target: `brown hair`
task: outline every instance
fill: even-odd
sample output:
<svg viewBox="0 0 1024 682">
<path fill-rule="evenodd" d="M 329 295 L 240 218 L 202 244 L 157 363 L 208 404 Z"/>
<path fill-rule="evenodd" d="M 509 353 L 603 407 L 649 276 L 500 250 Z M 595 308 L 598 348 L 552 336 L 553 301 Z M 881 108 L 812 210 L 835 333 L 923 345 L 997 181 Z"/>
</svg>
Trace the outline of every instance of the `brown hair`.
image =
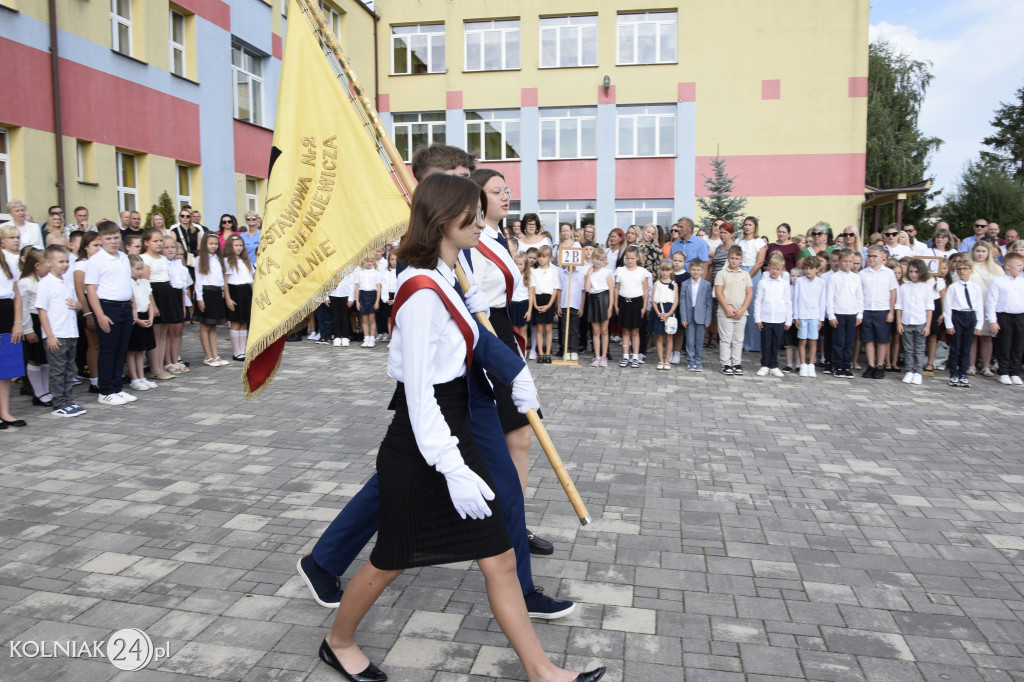
<svg viewBox="0 0 1024 682">
<path fill-rule="evenodd" d="M 112 221 L 104 219 L 99 222 L 96 226 L 96 233 L 101 236 L 120 232 L 120 226 Z"/>
<path fill-rule="evenodd" d="M 212 255 L 219 260 L 221 257 L 219 237 L 215 233 L 209 232 L 202 237 L 199 244 L 196 269 L 200 274 L 209 274 L 210 270 L 209 261 L 211 255 L 206 247 L 208 240 L 213 239 L 217 245 L 217 249 Z"/>
<path fill-rule="evenodd" d="M 162 237 L 164 236 L 164 230 L 160 228 L 151 227 L 144 230 L 142 237 L 143 247 L 145 251 L 147 243 L 151 241 L 153 237 L 158 235 Z"/>
<path fill-rule="evenodd" d="M 242 261 L 248 269 L 250 273 L 255 272 L 248 255 L 248 251 L 242 238 L 236 234 L 231 234 L 225 241 L 223 259 L 227 267 L 234 270 L 239 270 L 238 262 Z M 243 243 L 243 248 L 240 256 L 234 253 L 232 246 L 235 241 Z"/>
<path fill-rule="evenodd" d="M 90 232 L 85 232 L 81 239 L 76 255 L 76 259 L 83 260 L 88 258 L 87 250 L 89 245 L 99 237 L 98 232 L 88 231 Z"/>
<path fill-rule="evenodd" d="M 445 227 L 453 221 L 462 220 L 464 225 L 477 219 L 477 204 L 485 205 L 486 198 L 480 187 L 469 179 L 458 176 L 435 173 L 425 178 L 416 188 L 410 211 L 409 228 L 396 252 L 398 259 L 411 267 L 430 269 L 436 267 L 440 254 L 440 248 Z"/>
<path fill-rule="evenodd" d="M 481 168 L 473 171 L 470 176 L 470 180 L 477 184 L 481 189 L 494 177 L 500 177 L 503 181 L 505 179 L 503 174 L 493 169 Z M 485 201 L 481 206 L 485 214 L 488 212 L 488 204 L 486 199 L 489 199 L 488 193 L 483 192 Z M 500 198 L 495 196 L 495 200 L 500 203 Z"/>
<path fill-rule="evenodd" d="M 31 277 L 38 280 L 38 276 L 35 271 L 35 265 L 43 261 L 44 250 L 37 249 L 30 246 L 25 253 L 19 278 Z"/>
<path fill-rule="evenodd" d="M 421 147 L 415 150 L 412 159 L 412 173 L 418 182 L 422 182 L 430 174 L 452 170 L 460 166 L 467 168 L 472 173 L 476 167 L 474 157 L 462 149 L 454 146 L 435 143 L 426 147 Z"/>
</svg>

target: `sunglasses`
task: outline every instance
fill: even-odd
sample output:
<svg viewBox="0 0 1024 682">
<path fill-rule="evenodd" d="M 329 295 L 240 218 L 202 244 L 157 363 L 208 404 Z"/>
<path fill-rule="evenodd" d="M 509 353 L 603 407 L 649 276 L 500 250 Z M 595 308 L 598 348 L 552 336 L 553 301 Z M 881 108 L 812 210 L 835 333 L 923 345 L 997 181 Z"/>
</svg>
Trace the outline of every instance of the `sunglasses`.
<svg viewBox="0 0 1024 682">
<path fill-rule="evenodd" d="M 220 224 L 232 224 L 232 221 L 228 220 L 224 220 L 220 221 Z"/>
<path fill-rule="evenodd" d="M 974 227 L 977 228 L 986 228 L 989 226 L 986 224 L 975 224 Z"/>
<path fill-rule="evenodd" d="M 857 235 L 854 233 L 843 233 L 841 236 L 848 238 L 854 237 Z"/>
<path fill-rule="evenodd" d="M 818 231 L 820 232 L 810 232 L 810 235 L 813 236 L 824 236 L 825 234 L 826 233 L 822 232 Z"/>
<path fill-rule="evenodd" d="M 885 232 L 884 235 L 888 237 L 897 236 L 898 234 L 898 232 Z"/>
</svg>

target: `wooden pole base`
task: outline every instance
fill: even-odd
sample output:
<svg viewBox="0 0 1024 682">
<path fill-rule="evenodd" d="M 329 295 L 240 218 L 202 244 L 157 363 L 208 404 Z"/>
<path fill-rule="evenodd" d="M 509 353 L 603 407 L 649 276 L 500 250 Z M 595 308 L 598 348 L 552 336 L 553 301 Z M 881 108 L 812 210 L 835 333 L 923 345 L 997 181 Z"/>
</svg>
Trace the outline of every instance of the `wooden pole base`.
<svg viewBox="0 0 1024 682">
<path fill-rule="evenodd" d="M 552 360 L 550 364 L 554 365 L 565 366 L 579 366 L 579 362 L 570 360 Z"/>
</svg>

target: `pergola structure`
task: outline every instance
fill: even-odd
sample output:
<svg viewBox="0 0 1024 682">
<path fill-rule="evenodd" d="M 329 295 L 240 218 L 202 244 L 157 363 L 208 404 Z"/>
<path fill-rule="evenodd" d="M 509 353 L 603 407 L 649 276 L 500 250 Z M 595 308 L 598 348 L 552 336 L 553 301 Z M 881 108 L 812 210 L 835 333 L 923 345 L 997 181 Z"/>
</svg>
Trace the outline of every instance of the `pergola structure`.
<svg viewBox="0 0 1024 682">
<path fill-rule="evenodd" d="M 904 203 L 908 196 L 924 193 L 930 190 L 932 183 L 932 179 L 927 179 L 908 186 L 889 189 L 881 189 L 865 185 L 865 200 L 862 205 L 862 209 L 872 208 L 872 233 L 880 231 L 879 221 L 880 217 L 879 207 L 895 203 L 895 221 L 897 225 L 902 225 L 902 216 Z"/>
</svg>

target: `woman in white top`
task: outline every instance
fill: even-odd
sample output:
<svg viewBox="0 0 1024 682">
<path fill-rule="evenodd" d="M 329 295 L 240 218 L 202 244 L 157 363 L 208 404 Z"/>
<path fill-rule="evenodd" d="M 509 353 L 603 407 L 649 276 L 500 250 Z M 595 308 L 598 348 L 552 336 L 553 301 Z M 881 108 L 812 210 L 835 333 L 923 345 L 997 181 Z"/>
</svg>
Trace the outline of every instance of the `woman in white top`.
<svg viewBox="0 0 1024 682">
<path fill-rule="evenodd" d="M 518 252 L 525 252 L 531 248 L 538 248 L 543 245 L 552 246 L 552 242 L 541 234 L 542 230 L 542 224 L 538 215 L 534 213 L 528 213 L 523 215 L 522 222 L 523 235 L 519 238 Z"/>
<path fill-rule="evenodd" d="M 932 238 L 932 246 L 927 248 L 921 255 L 945 258 L 947 261 L 951 255 L 958 252 L 953 245 L 953 239 L 950 231 L 946 228 L 939 227 L 935 231 Z"/>
<path fill-rule="evenodd" d="M 6 205 L 8 214 L 10 214 L 12 220 L 0 226 L 1 227 L 12 226 L 16 228 L 19 234 L 21 246 L 33 246 L 40 249 L 44 248 L 44 242 L 42 237 L 42 233 L 38 224 L 27 220 L 27 209 L 24 203 L 19 200 L 11 200 Z"/>
<path fill-rule="evenodd" d="M 558 252 L 561 248 L 580 248 L 580 243 L 575 240 L 573 227 L 570 223 L 564 222 L 559 224 L 559 242 L 557 246 L 552 249 L 553 253 L 553 259 L 555 264 L 559 263 Z"/>
<path fill-rule="evenodd" d="M 757 292 L 767 251 L 767 245 L 764 239 L 759 236 L 759 226 L 757 218 L 749 216 L 744 219 L 742 230 L 742 237 L 735 242 L 743 251 L 743 258 L 741 264 L 741 269 L 749 273 L 751 277 L 753 290 Z M 744 350 L 755 352 L 761 352 L 760 331 L 757 327 L 753 315 L 748 315 L 743 343 Z"/>
<path fill-rule="evenodd" d="M 25 426 L 26 422 L 13 416 L 9 410 L 10 380 L 23 375 L 21 368 L 22 352 L 20 342 L 23 334 L 22 321 L 22 305 L 17 283 L 18 275 L 18 249 L 20 245 L 20 234 L 16 226 L 0 227 L 0 335 L 10 335 L 10 341 L 0 343 L 0 431 L 12 426 Z M 4 367 L 12 368 L 5 371 Z"/>
<path fill-rule="evenodd" d="M 970 252 L 970 259 L 974 269 L 969 281 L 975 282 L 981 289 L 984 297 L 988 296 L 988 289 L 994 279 L 1003 274 L 1002 268 L 997 264 L 995 251 L 988 242 L 980 241 L 975 243 Z M 995 375 L 990 366 L 993 353 L 993 335 L 987 325 L 983 325 L 980 336 L 972 348 L 969 368 L 967 372 L 969 376 L 975 375 L 977 356 L 981 355 L 982 372 L 983 376 L 991 378 Z"/>
<path fill-rule="evenodd" d="M 407 266 L 400 278 L 393 337 L 388 353 L 388 374 L 398 382 L 392 404 L 395 414 L 378 452 L 376 465 L 380 495 L 380 521 L 377 541 L 368 560 L 351 580 L 343 596 L 332 629 L 320 646 L 320 658 L 347 678 L 378 682 L 388 679 L 361 651 L 353 639 L 359 623 L 387 586 L 406 568 L 475 559 L 484 577 L 492 612 L 515 650 L 530 679 L 597 681 L 603 674 L 603 668 L 577 676 L 550 663 L 530 623 L 516 575 L 512 545 L 491 486 L 491 478 L 473 438 L 469 415 L 468 394 L 473 350 L 479 338 L 475 322 L 456 291 L 454 270 L 460 249 L 475 247 L 483 228 L 480 187 L 465 178 L 435 172 L 420 183 L 414 195 L 408 231 L 399 249 L 399 257 Z"/>
</svg>

